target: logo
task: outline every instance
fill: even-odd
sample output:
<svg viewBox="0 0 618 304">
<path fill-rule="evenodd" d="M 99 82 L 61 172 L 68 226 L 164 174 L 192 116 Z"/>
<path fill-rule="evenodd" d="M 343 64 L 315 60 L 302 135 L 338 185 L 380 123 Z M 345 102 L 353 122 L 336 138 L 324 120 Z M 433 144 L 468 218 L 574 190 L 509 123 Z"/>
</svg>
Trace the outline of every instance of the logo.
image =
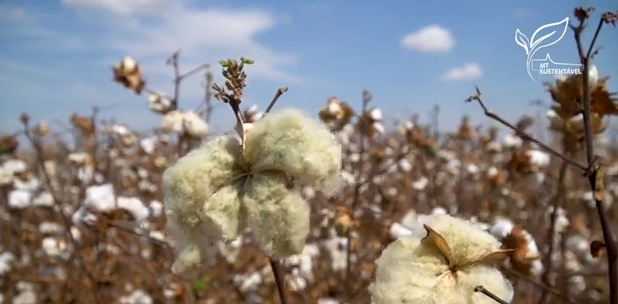
<svg viewBox="0 0 618 304">
<path fill-rule="evenodd" d="M 525 50 L 527 56 L 526 65 L 528 74 L 533 81 L 538 82 L 534 75 L 570 75 L 581 74 L 583 70 L 582 64 L 577 63 L 563 63 L 555 62 L 547 52 L 544 59 L 534 59 L 534 56 L 538 50 L 555 44 L 561 40 L 565 35 L 569 25 L 569 18 L 567 17 L 561 21 L 544 25 L 538 28 L 532 35 L 529 40 L 518 28 L 515 33 L 515 42 Z"/>
</svg>

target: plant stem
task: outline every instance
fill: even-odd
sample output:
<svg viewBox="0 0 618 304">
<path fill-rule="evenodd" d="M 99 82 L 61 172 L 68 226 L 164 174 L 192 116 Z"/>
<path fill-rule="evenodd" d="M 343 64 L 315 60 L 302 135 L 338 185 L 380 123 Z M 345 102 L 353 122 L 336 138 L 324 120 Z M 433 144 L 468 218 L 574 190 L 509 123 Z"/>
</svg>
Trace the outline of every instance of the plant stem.
<svg viewBox="0 0 618 304">
<path fill-rule="evenodd" d="M 285 287 L 285 279 L 284 274 L 279 261 L 272 259 L 269 259 L 271 268 L 273 272 L 278 293 L 281 304 L 288 304 L 290 303 Z"/>
</svg>

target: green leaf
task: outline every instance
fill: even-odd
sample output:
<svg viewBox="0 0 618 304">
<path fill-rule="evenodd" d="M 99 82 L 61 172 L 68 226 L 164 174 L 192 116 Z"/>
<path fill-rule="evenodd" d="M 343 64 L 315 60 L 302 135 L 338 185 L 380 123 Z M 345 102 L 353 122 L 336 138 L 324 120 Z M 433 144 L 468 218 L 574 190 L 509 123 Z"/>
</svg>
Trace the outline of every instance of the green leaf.
<svg viewBox="0 0 618 304">
<path fill-rule="evenodd" d="M 243 57 L 241 57 L 240 61 L 245 64 L 249 65 L 254 63 L 254 61 Z"/>
<path fill-rule="evenodd" d="M 205 280 L 199 279 L 194 281 L 193 280 L 192 287 L 195 292 L 200 292 L 206 289 L 210 284 L 210 280 Z"/>
</svg>

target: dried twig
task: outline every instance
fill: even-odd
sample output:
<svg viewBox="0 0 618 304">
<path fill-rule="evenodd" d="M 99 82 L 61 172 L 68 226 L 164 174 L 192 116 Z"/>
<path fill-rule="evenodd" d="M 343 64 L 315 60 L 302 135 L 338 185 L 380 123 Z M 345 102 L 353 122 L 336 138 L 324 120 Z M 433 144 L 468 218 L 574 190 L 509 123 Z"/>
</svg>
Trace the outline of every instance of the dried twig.
<svg viewBox="0 0 618 304">
<path fill-rule="evenodd" d="M 288 91 L 288 88 L 286 87 L 281 87 L 277 89 L 276 93 L 268 106 L 265 111 L 265 113 L 269 113 L 272 109 L 278 100 L 282 95 Z"/>
<path fill-rule="evenodd" d="M 509 303 L 505 301 L 500 298 L 482 286 L 477 286 L 474 288 L 474 292 L 478 292 L 482 293 L 488 297 L 492 299 L 496 302 L 502 304 L 507 304 Z"/>
<path fill-rule="evenodd" d="M 355 182 L 354 194 L 352 204 L 350 210 L 350 216 L 353 223 L 355 220 L 355 211 L 360 201 L 360 191 L 363 184 L 362 174 L 364 173 L 364 162 L 362 158 L 364 156 L 366 147 L 366 140 L 364 132 L 359 132 L 358 139 L 360 160 L 357 164 Z M 346 254 L 346 283 L 350 283 L 351 279 L 351 254 L 352 256 L 351 232 L 348 232 L 346 236 L 347 241 Z M 367 111 L 368 105 L 372 100 L 372 96 L 370 92 L 364 89 L 362 97 L 362 103 L 361 114 L 359 117 L 358 125 L 363 122 L 359 120 L 365 119 L 363 114 Z"/>
<path fill-rule="evenodd" d="M 518 272 L 508 268 L 504 268 L 505 271 L 519 279 L 526 282 L 531 284 L 549 293 L 559 297 L 563 300 L 571 304 L 579 304 L 572 300 L 566 295 L 562 293 L 558 290 L 528 277 Z"/>
<path fill-rule="evenodd" d="M 30 117 L 26 114 L 21 114 L 20 119 L 24 127 L 24 134 L 31 144 L 36 154 L 35 157 L 35 161 L 38 168 L 45 180 L 45 184 L 52 197 L 55 206 L 62 206 L 62 202 L 52 182 L 52 180 L 45 167 L 43 156 L 43 150 L 39 138 L 34 137 L 31 132 L 30 121 Z M 65 234 L 76 252 L 78 252 L 81 247 L 73 235 L 70 228 L 72 227 L 71 220 L 67 216 L 63 209 L 59 207 L 59 213 L 66 229 Z M 77 265 L 77 267 L 86 277 L 91 282 L 96 282 L 96 281 L 86 267 L 83 260 L 79 258 L 74 260 Z M 93 300 L 97 303 L 99 301 L 97 297 L 93 296 Z M 95 288 L 96 284 L 90 284 Z M 91 294 L 95 295 L 96 293 Z"/>
<path fill-rule="evenodd" d="M 590 62 L 590 58 L 601 29 L 605 23 L 615 22 L 616 18 L 615 14 L 609 12 L 605 13 L 599 21 L 593 37 L 587 50 L 585 52 L 581 35 L 585 27 L 585 23 L 593 9 L 591 8 L 576 8 L 574 12 L 575 16 L 578 17 L 579 24 L 575 26 L 571 26 L 577 46 L 581 64 L 583 65 L 583 116 L 585 131 L 586 153 L 587 162 L 590 167 L 595 166 L 594 143 L 592 135 L 591 117 L 591 100 L 588 74 Z M 604 240 L 607 245 L 607 256 L 610 296 L 610 303 L 618 303 L 618 268 L 616 264 L 617 250 L 611 230 L 609 226 L 609 222 L 602 195 L 594 195 L 595 204 L 600 222 Z M 587 175 L 592 192 L 602 186 L 603 178 L 597 178 L 599 173 L 599 168 L 594 168 L 594 170 Z"/>
<path fill-rule="evenodd" d="M 549 248 L 546 256 L 544 260 L 544 265 L 547 265 L 541 277 L 543 283 L 549 286 L 554 285 L 550 282 L 550 278 L 553 268 L 552 257 L 554 253 L 555 237 L 557 233 L 557 222 L 560 210 L 565 200 L 565 183 L 568 163 L 562 162 L 559 172 L 558 181 L 558 188 L 554 197 L 552 205 L 553 209 L 551 213 L 550 226 L 548 233 L 547 240 Z M 550 293 L 548 289 L 544 289 L 541 297 L 538 303 L 542 304 L 547 302 Z"/>
<path fill-rule="evenodd" d="M 588 167 L 585 166 L 572 159 L 541 142 L 529 135 L 525 132 L 515 126 L 497 114 L 487 108 L 481 98 L 482 93 L 478 87 L 476 87 L 476 94 L 472 95 L 466 99 L 466 103 L 467 102 L 477 101 L 482 108 L 486 116 L 499 122 L 505 126 L 511 129 L 519 136 L 523 139 L 530 141 L 538 145 L 542 149 L 551 154 L 559 158 L 573 166 L 578 168 L 585 172 L 588 171 Z"/>
<path fill-rule="evenodd" d="M 287 292 L 285 286 L 285 277 L 281 263 L 277 260 L 269 259 L 271 268 L 273 272 L 276 285 L 279 296 L 280 302 L 282 304 L 287 304 L 291 303 L 288 298 Z"/>
</svg>

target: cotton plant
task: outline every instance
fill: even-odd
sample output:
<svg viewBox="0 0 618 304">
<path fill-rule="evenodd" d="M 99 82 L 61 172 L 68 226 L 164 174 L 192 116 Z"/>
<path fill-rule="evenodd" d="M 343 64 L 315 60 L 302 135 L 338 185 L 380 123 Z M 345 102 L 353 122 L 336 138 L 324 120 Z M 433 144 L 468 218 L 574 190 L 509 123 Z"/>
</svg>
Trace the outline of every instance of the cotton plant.
<svg viewBox="0 0 618 304">
<path fill-rule="evenodd" d="M 375 280 L 369 287 L 373 304 L 394 304 L 399 303 L 422 304 L 465 304 L 494 304 L 495 300 L 475 291 L 476 286 L 482 286 L 506 302 L 510 302 L 513 296 L 512 284 L 491 264 L 505 258 L 509 250 L 500 249 L 500 241 L 471 222 L 446 215 L 438 215 L 423 216 L 421 223 L 425 232 L 413 228 L 412 235 L 400 238 L 386 247 L 376 262 L 377 267 Z"/>
<path fill-rule="evenodd" d="M 311 118 L 299 110 L 288 109 L 274 114 L 270 114 L 252 124 L 250 129 L 243 126 L 240 141 L 234 136 L 220 136 L 212 139 L 199 148 L 190 152 L 165 171 L 163 177 L 164 204 L 167 216 L 168 231 L 176 244 L 178 256 L 172 267 L 174 273 L 189 277 L 202 266 L 213 260 L 219 241 L 232 242 L 247 228 L 253 231 L 259 246 L 270 258 L 277 259 L 300 254 L 305 246 L 305 239 L 309 232 L 309 206 L 295 186 L 309 186 L 328 195 L 334 194 L 340 187 L 341 148 L 332 134 L 322 123 Z"/>
<path fill-rule="evenodd" d="M 150 94 L 148 98 L 148 108 L 153 112 L 159 114 L 164 115 L 174 110 L 175 105 L 172 99 L 168 97 L 161 93 L 155 94 Z"/>
<path fill-rule="evenodd" d="M 163 116 L 161 124 L 161 131 L 170 133 L 171 132 L 182 134 L 187 134 L 196 138 L 201 138 L 207 135 L 209 130 L 209 126 L 200 116 L 193 112 L 183 112 L 176 110 L 168 113 Z"/>
</svg>

